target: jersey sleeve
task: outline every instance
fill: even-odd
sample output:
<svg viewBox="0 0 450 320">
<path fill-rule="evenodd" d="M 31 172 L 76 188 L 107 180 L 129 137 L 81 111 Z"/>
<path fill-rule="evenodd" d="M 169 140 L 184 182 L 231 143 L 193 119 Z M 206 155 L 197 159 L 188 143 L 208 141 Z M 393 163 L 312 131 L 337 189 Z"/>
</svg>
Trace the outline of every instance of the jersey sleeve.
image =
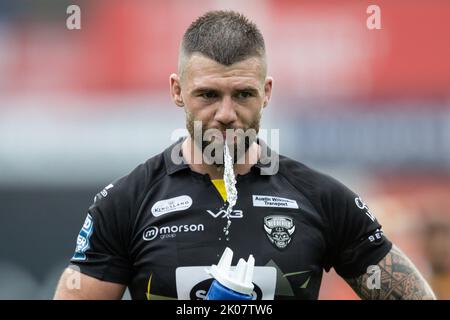
<svg viewBox="0 0 450 320">
<path fill-rule="evenodd" d="M 130 217 L 130 196 L 126 191 L 124 184 L 126 184 L 126 179 L 122 178 L 106 187 L 99 193 L 95 196 L 93 204 L 89 207 L 86 219 L 78 235 L 76 245 L 75 252 L 71 260 L 71 267 L 76 266 L 81 273 L 91 276 L 104 281 L 119 283 L 127 285 L 131 275 L 131 265 L 128 248 L 130 239 L 129 235 Z"/>
<path fill-rule="evenodd" d="M 361 197 L 336 180 L 330 178 L 329 184 L 326 192 L 323 193 L 321 199 L 322 205 L 328 220 L 329 226 L 328 230 L 329 248 L 329 252 L 328 269 L 332 266 L 340 276 L 346 278 L 355 277 L 367 272 L 367 268 L 372 265 L 376 265 L 392 248 L 392 244 L 383 234 L 382 227 L 370 209 L 363 201 Z"/>
</svg>

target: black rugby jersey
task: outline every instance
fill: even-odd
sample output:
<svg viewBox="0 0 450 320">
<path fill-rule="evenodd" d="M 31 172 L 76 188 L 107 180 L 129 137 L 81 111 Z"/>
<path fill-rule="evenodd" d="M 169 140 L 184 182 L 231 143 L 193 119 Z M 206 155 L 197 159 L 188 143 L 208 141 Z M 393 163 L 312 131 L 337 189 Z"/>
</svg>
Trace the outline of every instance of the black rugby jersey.
<svg viewBox="0 0 450 320">
<path fill-rule="evenodd" d="M 228 237 L 223 233 L 226 222 L 226 204 L 208 176 L 193 172 L 186 163 L 177 164 L 171 161 L 172 150 L 182 144 L 180 139 L 164 151 L 140 165 L 129 174 L 112 183 L 97 195 L 78 237 L 76 249 L 70 264 L 78 266 L 81 272 L 98 279 L 128 285 L 132 299 L 203 299 L 212 281 L 205 268 L 217 263 L 225 248 L 230 247 L 234 253 L 232 265 L 236 265 L 239 258 L 247 259 L 250 253 L 255 257 L 254 286 L 254 299 L 318 299 L 323 270 L 329 271 L 332 266 L 343 277 L 354 277 L 365 273 L 368 267 L 378 263 L 393 246 L 381 231 L 381 226 L 359 196 L 334 179 L 280 154 L 277 172 L 271 175 L 260 173 L 268 167 L 263 157 L 248 174 L 236 176 L 238 199 L 230 216 L 231 224 Z"/>
</svg>

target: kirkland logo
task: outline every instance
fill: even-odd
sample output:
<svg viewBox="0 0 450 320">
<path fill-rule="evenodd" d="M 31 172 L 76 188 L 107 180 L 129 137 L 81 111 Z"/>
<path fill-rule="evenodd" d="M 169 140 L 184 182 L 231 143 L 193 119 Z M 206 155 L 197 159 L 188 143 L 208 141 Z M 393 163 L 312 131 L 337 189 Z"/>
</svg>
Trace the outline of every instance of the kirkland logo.
<svg viewBox="0 0 450 320">
<path fill-rule="evenodd" d="M 152 206 L 151 210 L 152 214 L 156 217 L 172 212 L 178 211 L 182 211 L 190 208 L 193 202 L 191 197 L 187 195 L 184 195 L 172 198 L 158 201 Z"/>
<path fill-rule="evenodd" d="M 204 231 L 204 224 L 190 224 L 192 225 L 165 226 L 161 227 L 151 226 L 146 228 L 143 233 L 143 241 L 151 241 L 158 237 L 158 236 L 162 239 L 169 238 L 173 238 L 179 233 L 200 232 Z"/>
</svg>

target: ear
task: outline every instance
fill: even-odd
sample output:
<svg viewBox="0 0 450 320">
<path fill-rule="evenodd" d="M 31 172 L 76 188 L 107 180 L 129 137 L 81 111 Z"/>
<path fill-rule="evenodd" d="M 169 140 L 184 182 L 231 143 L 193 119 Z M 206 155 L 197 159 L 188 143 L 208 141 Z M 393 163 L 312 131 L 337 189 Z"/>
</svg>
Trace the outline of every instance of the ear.
<svg viewBox="0 0 450 320">
<path fill-rule="evenodd" d="M 264 98 L 263 107 L 265 108 L 268 104 L 271 97 L 273 82 L 273 78 L 271 77 L 266 77 L 264 85 Z"/>
<path fill-rule="evenodd" d="M 170 90 L 172 98 L 175 104 L 180 107 L 184 107 L 184 104 L 181 92 L 181 88 L 180 79 L 178 75 L 174 73 L 172 74 L 171 74 L 169 78 L 170 80 Z"/>
</svg>

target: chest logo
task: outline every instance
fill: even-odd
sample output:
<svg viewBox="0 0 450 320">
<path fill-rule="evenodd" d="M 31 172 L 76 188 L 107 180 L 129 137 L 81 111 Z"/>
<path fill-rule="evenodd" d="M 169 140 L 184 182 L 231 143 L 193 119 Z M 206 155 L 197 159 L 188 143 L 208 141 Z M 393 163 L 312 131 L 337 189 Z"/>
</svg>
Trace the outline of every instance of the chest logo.
<svg viewBox="0 0 450 320">
<path fill-rule="evenodd" d="M 213 212 L 212 210 L 206 210 L 212 217 L 216 218 L 220 217 L 225 218 L 227 218 L 228 214 L 227 215 L 227 210 L 223 209 L 222 209 L 217 212 Z M 243 211 L 241 210 L 232 210 L 229 215 L 230 218 L 243 218 Z"/>
<path fill-rule="evenodd" d="M 264 229 L 269 240 L 277 249 L 283 250 L 289 245 L 292 239 L 293 235 L 295 231 L 295 227 L 293 219 L 286 216 L 278 215 L 272 215 L 264 217 Z"/>
<path fill-rule="evenodd" d="M 252 195 L 253 205 L 255 207 L 271 207 L 282 208 L 297 209 L 299 208 L 296 200 L 292 200 L 290 199 L 272 196 L 256 195 Z"/>
<path fill-rule="evenodd" d="M 205 228 L 203 224 L 192 224 L 188 225 L 180 225 L 164 226 L 158 227 L 154 226 L 150 226 L 145 229 L 143 233 L 143 241 L 151 241 L 159 236 L 161 238 L 159 239 L 174 238 L 179 233 L 203 232 Z"/>
<path fill-rule="evenodd" d="M 187 195 L 183 195 L 176 197 L 172 198 L 158 201 L 152 206 L 151 210 L 152 214 L 156 217 L 172 212 L 185 210 L 191 207 L 193 202 L 191 197 Z"/>
</svg>

